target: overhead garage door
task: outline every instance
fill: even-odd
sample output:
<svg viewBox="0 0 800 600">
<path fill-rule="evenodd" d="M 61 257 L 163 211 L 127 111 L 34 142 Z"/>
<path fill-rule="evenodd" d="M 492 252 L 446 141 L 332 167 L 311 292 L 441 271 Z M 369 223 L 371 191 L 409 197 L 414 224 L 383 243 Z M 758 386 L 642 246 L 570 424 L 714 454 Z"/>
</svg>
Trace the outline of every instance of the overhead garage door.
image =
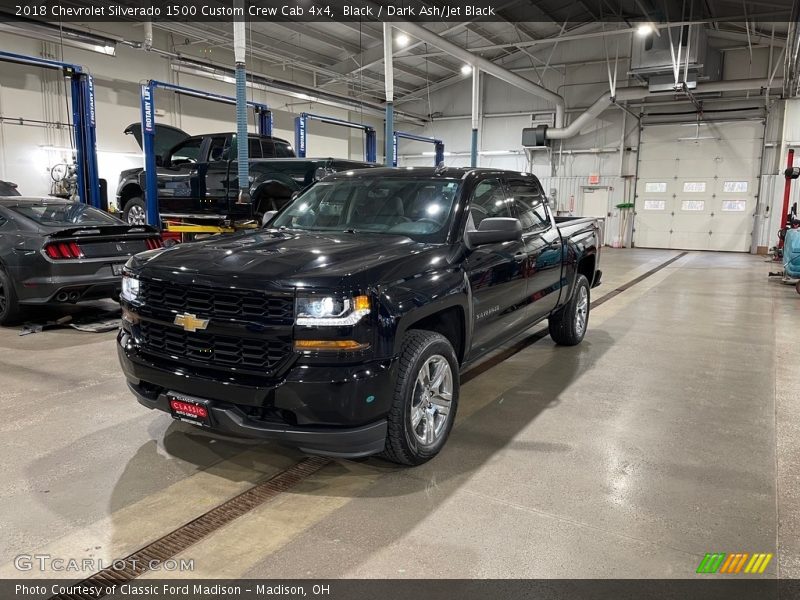
<svg viewBox="0 0 800 600">
<path fill-rule="evenodd" d="M 763 141 L 763 121 L 644 125 L 639 150 L 639 167 L 635 201 L 634 244 L 640 247 L 701 250 L 750 251 L 758 186 L 758 174 Z"/>
</svg>

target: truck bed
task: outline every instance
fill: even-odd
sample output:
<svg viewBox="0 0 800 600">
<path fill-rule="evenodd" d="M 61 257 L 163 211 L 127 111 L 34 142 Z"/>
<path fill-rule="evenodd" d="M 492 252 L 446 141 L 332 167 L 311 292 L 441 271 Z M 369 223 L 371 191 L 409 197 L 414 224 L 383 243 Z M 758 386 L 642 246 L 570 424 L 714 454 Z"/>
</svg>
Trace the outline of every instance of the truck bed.
<svg viewBox="0 0 800 600">
<path fill-rule="evenodd" d="M 595 235 L 596 239 L 598 257 L 604 242 L 604 233 L 605 219 L 596 217 L 582 217 L 554 216 L 555 223 L 565 244 L 574 245 L 579 247 L 588 242 L 594 243 Z M 602 271 L 597 268 L 594 280 L 589 283 L 593 287 L 600 285 L 602 275 Z"/>
</svg>

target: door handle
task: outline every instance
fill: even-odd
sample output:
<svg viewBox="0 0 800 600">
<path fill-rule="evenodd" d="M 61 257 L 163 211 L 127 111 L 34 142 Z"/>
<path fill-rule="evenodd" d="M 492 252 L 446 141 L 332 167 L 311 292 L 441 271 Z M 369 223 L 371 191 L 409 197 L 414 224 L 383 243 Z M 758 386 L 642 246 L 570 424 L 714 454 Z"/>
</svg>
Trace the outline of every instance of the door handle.
<svg viewBox="0 0 800 600">
<path fill-rule="evenodd" d="M 519 252 L 514 255 L 514 260 L 517 262 L 522 262 L 527 259 L 527 253 Z"/>
</svg>

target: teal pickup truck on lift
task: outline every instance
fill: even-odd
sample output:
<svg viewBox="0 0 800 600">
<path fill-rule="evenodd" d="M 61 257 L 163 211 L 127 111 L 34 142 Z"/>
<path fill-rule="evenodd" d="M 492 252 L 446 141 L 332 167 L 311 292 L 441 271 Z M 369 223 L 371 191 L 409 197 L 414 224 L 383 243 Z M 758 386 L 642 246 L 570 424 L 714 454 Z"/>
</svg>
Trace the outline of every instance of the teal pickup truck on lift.
<svg viewBox="0 0 800 600">
<path fill-rule="evenodd" d="M 282 208 L 295 194 L 319 179 L 334 172 L 374 167 L 374 163 L 332 158 L 297 158 L 289 141 L 270 136 L 248 135 L 248 142 L 251 204 L 237 204 L 239 186 L 236 156 L 236 134 L 231 132 L 205 134 L 192 136 L 174 126 L 156 124 L 156 155 L 159 210 L 162 218 L 202 224 L 223 221 L 233 222 L 246 219 L 261 219 L 264 213 Z M 127 223 L 139 225 L 146 224 L 146 208 L 144 198 L 145 172 L 142 167 L 121 172 L 117 190 L 117 206 Z M 134 136 L 141 148 L 141 123 L 134 123 L 125 128 L 125 133 Z"/>
</svg>

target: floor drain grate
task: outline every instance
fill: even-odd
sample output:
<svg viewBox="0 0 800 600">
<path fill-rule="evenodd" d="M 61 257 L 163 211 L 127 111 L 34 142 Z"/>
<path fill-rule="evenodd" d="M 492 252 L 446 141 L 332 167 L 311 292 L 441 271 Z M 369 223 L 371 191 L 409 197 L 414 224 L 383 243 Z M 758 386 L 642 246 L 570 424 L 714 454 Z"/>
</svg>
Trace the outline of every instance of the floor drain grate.
<svg viewBox="0 0 800 600">
<path fill-rule="evenodd" d="M 149 570 L 153 561 L 162 562 L 172 558 L 227 524 L 296 485 L 331 462 L 330 458 L 308 457 L 271 478 L 245 491 L 123 559 L 116 560 L 112 567 L 103 570 L 74 585 L 76 586 L 92 586 L 95 592 L 90 595 L 66 594 L 52 596 L 49 600 L 84 600 L 95 599 L 105 596 L 114 586 L 131 581 Z"/>
</svg>

